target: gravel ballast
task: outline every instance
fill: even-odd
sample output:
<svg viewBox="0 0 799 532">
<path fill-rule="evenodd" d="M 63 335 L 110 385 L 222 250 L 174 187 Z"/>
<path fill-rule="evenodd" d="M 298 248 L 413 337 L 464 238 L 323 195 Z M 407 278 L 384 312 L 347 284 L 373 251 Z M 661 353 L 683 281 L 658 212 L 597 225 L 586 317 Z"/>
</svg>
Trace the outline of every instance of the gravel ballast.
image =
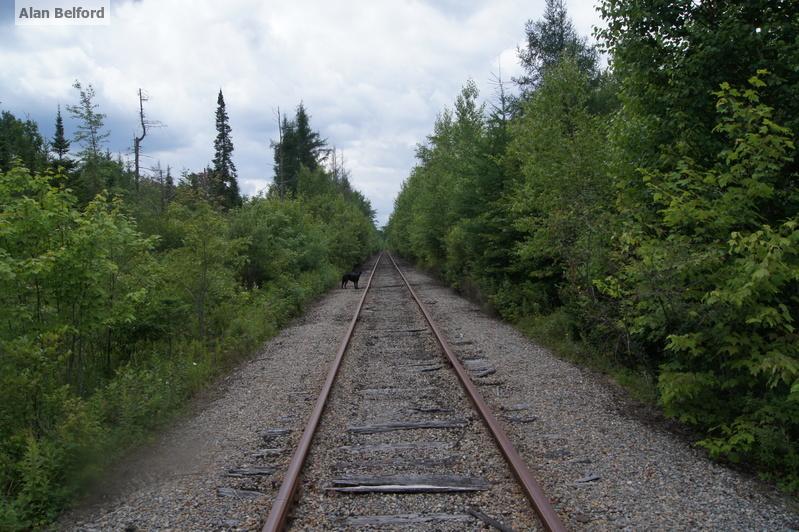
<svg viewBox="0 0 799 532">
<path fill-rule="evenodd" d="M 293 449 L 300 436 L 338 345 L 348 326 L 363 290 L 337 289 L 330 292 L 310 307 L 304 316 L 294 321 L 266 344 L 260 352 L 214 384 L 188 408 L 191 413 L 160 435 L 154 443 L 139 450 L 116 466 L 97 490 L 92 502 L 63 516 L 54 527 L 59 530 L 258 530 L 276 493 Z M 362 287 L 368 278 L 366 272 L 361 278 Z M 267 468 L 275 468 L 275 473 L 265 474 Z"/>
<path fill-rule="evenodd" d="M 795 530 L 799 528 L 799 511 L 795 502 L 759 481 L 709 460 L 703 452 L 657 423 L 645 422 L 635 413 L 637 406 L 603 377 L 552 355 L 509 325 L 480 312 L 480 308 L 426 274 L 401 264 L 408 279 L 462 360 L 477 356 L 490 362 L 497 372 L 483 378 L 472 378 L 476 382 L 491 379 L 501 384 L 484 388 L 483 395 L 495 412 L 504 414 L 506 431 L 548 494 L 568 528 L 598 530 Z"/>
<path fill-rule="evenodd" d="M 474 516 L 477 512 L 517 530 L 536 530 L 539 522 L 490 435 L 466 397 L 453 371 L 447 366 L 437 343 L 398 273 L 385 255 L 378 268 L 357 326 L 323 416 L 303 472 L 300 499 L 289 528 L 299 530 L 337 530 L 379 523 L 381 529 L 418 530 L 484 530 L 485 523 Z M 374 484 L 382 485 L 385 492 L 373 493 Z M 415 493 L 395 493 L 404 489 L 413 489 Z"/>
<path fill-rule="evenodd" d="M 705 454 L 657 423 L 642 421 L 634 405 L 603 377 L 561 360 L 430 277 L 401 263 L 405 273 L 547 494 L 569 530 L 793 530 L 799 528 L 799 513 L 793 502 L 757 480 L 710 461 Z M 535 529 L 535 519 L 483 427 L 434 344 L 400 283 L 385 272 L 377 274 L 375 286 L 394 303 L 385 306 L 378 291 L 370 294 L 314 443 L 302 478 L 301 501 L 294 513 L 293 528 L 305 530 L 363 528 L 376 516 L 388 519 L 382 529 L 471 530 L 488 528 L 473 515 L 483 513 L 522 530 Z M 335 289 L 264 346 L 263 350 L 213 385 L 178 423 L 114 468 L 91 502 L 67 514 L 54 527 L 63 530 L 259 530 L 276 494 L 292 452 L 363 290 Z M 468 477 L 481 491 L 431 494 L 351 494 L 330 489 L 350 487 L 378 471 L 393 483 L 401 475 L 420 473 Z M 396 421 L 434 425 L 395 430 Z M 454 426 L 436 429 L 435 422 Z"/>
</svg>

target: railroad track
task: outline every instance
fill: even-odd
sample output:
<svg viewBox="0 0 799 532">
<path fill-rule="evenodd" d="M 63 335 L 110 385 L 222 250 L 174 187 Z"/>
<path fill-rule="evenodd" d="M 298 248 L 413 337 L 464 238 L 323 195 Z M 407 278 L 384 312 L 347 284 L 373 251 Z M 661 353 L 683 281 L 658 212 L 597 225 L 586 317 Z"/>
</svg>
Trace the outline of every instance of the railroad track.
<svg viewBox="0 0 799 532">
<path fill-rule="evenodd" d="M 341 344 L 263 528 L 265 532 L 291 528 L 312 530 L 385 527 L 449 530 L 479 529 L 488 526 L 503 530 L 565 530 L 559 518 L 472 381 L 470 374 L 490 390 L 493 368 L 480 358 L 459 360 L 392 257 L 387 252 L 377 258 L 345 337 Z"/>
</svg>

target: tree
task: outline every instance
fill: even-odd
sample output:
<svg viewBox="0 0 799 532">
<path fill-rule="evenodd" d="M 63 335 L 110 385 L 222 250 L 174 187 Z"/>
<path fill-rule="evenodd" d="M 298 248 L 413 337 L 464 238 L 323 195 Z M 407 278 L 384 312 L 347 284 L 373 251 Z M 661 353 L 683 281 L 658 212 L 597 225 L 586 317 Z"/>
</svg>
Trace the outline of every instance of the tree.
<svg viewBox="0 0 799 532">
<path fill-rule="evenodd" d="M 230 235 L 245 242 L 243 250 L 246 260 L 241 262 L 239 276 L 245 286 L 250 288 L 267 285 L 276 282 L 289 271 L 298 276 L 303 272 L 312 270 L 327 260 L 326 254 L 332 246 L 332 239 L 326 230 L 308 215 L 308 204 L 295 199 L 286 199 L 255 197 L 233 214 Z"/>
<path fill-rule="evenodd" d="M 80 82 L 76 80 L 72 86 L 79 91 L 79 105 L 68 105 L 67 109 L 73 118 L 79 122 L 74 135 L 74 140 L 82 145 L 80 155 L 83 162 L 98 159 L 102 154 L 102 148 L 111 132 L 103 131 L 105 114 L 97 112 L 98 104 L 94 103 L 95 91 L 90 83 L 85 90 Z"/>
<path fill-rule="evenodd" d="M 614 284 L 625 301 L 623 318 L 639 342 L 649 346 L 660 365 L 658 383 L 666 413 L 707 431 L 701 444 L 713 454 L 735 461 L 745 461 L 770 468 L 795 489 L 799 488 L 799 401 L 799 345 L 796 341 L 796 319 L 799 309 L 799 213 L 795 212 L 787 219 L 769 219 L 769 208 L 775 197 L 796 195 L 797 175 L 789 170 L 795 148 L 793 132 L 774 121 L 777 111 L 761 101 L 758 93 L 766 88 L 763 70 L 749 80 L 748 87 L 734 87 L 725 83 L 716 91 L 718 119 L 714 132 L 724 146 L 709 165 L 686 156 L 670 171 L 642 170 L 642 180 L 653 205 L 637 206 L 651 212 L 646 225 L 628 223 L 619 239 L 627 244 L 626 258 Z"/>
<path fill-rule="evenodd" d="M 684 272 L 694 251 L 712 255 L 742 227 L 735 225 L 715 234 L 713 239 L 689 242 L 674 235 L 678 228 L 663 224 L 663 205 L 655 199 L 665 193 L 653 191 L 653 184 L 664 185 L 650 176 L 669 176 L 669 180 L 688 182 L 703 177 L 693 169 L 718 166 L 719 154 L 728 150 L 729 139 L 716 133 L 719 117 L 716 92 L 720 86 L 746 87 L 755 69 L 769 69 L 768 84 L 742 89 L 750 96 L 757 92 L 757 102 L 774 110 L 770 122 L 782 124 L 794 132 L 799 125 L 799 74 L 793 66 L 799 58 L 799 27 L 793 22 L 799 14 L 797 3 L 758 1 L 703 2 L 604 1 L 600 9 L 608 27 L 598 33 L 613 56 L 614 69 L 619 80 L 619 97 L 623 105 L 611 131 L 614 179 L 618 192 L 617 205 L 624 230 L 617 240 L 620 268 L 645 268 L 637 278 L 633 293 L 641 299 L 628 312 L 628 323 L 635 322 L 634 337 L 649 363 L 656 367 L 664 361 L 667 337 L 687 326 L 695 295 L 685 284 L 696 288 L 717 278 L 715 265 L 689 278 Z M 773 194 L 759 199 L 755 213 L 760 221 L 775 227 L 799 213 L 799 197 L 795 177 L 799 168 L 796 147 L 791 147 L 783 170 L 772 175 Z M 657 257 L 654 263 L 644 264 L 631 254 Z M 698 224 L 696 230 L 709 235 L 709 228 Z"/>
<path fill-rule="evenodd" d="M 279 134 L 279 140 L 271 143 L 274 153 L 274 163 L 273 167 L 275 175 L 274 179 L 279 197 L 286 197 L 287 194 L 296 192 L 297 188 L 297 180 L 299 172 L 299 164 L 297 154 L 297 147 L 295 131 L 295 124 L 283 114 L 282 121 L 278 112 Z"/>
<path fill-rule="evenodd" d="M 527 95 L 539 85 L 545 71 L 558 63 L 563 56 L 572 56 L 582 72 L 592 77 L 597 74 L 597 54 L 594 47 L 588 45 L 584 37 L 579 37 L 575 31 L 566 11 L 564 0 L 547 0 L 543 19 L 536 21 L 528 20 L 525 26 L 526 47 L 517 50 L 520 61 L 525 71 L 523 75 L 513 80 L 521 87 L 523 95 Z"/>
<path fill-rule="evenodd" d="M 34 172 L 43 170 L 47 161 L 47 155 L 44 140 L 39 132 L 37 124 L 31 120 L 22 121 L 18 119 L 8 111 L 4 111 L 0 116 L 0 171 L 8 171 L 15 166 L 14 159 L 19 159 L 23 166 Z"/>
<path fill-rule="evenodd" d="M 612 226 L 610 210 L 615 192 L 606 168 L 607 116 L 592 115 L 589 105 L 593 89 L 587 76 L 581 72 L 574 58 L 564 57 L 560 63 L 548 69 L 538 89 L 525 104 L 524 113 L 511 127 L 512 139 L 506 157 L 514 161 L 520 174 L 504 201 L 521 239 L 515 244 L 514 270 L 525 272 L 525 278 L 517 284 L 526 299 L 518 300 L 522 308 L 534 308 L 536 313 L 549 314 L 564 306 L 576 324 L 598 343 L 617 334 L 615 330 L 602 327 L 591 319 L 597 304 L 594 294 L 593 279 L 606 275 Z"/>
<path fill-rule="evenodd" d="M 62 165 L 65 162 L 72 162 L 67 159 L 70 147 L 70 142 L 66 139 L 64 129 L 62 116 L 60 110 L 60 104 L 58 108 L 55 126 L 55 133 L 51 143 L 51 150 L 55 153 L 57 162 Z"/>
<path fill-rule="evenodd" d="M 499 155 L 503 153 L 506 146 L 510 139 L 508 130 L 508 126 L 512 115 L 512 96 L 508 91 L 506 87 L 506 82 L 502 77 L 501 66 L 496 74 L 492 74 L 492 78 L 490 82 L 494 87 L 495 91 L 495 100 L 489 103 L 491 110 L 488 117 L 487 124 L 492 133 L 491 138 L 492 151 L 495 155 Z"/>
<path fill-rule="evenodd" d="M 284 126 L 288 126 L 285 118 L 282 118 L 279 106 L 276 111 L 279 137 L 277 142 L 271 140 L 270 144 L 273 149 L 273 155 L 274 163 L 273 167 L 275 174 L 273 181 L 274 181 L 279 197 L 283 198 L 285 195 L 285 187 L 282 173 L 284 169 L 284 159 L 283 155 L 284 151 L 284 145 L 283 141 L 284 133 Z"/>
<path fill-rule="evenodd" d="M 599 7 L 607 26 L 597 33 L 612 56 L 613 69 L 621 80 L 620 95 L 624 103 L 625 115 L 620 121 L 625 149 L 639 165 L 669 171 L 684 156 L 689 156 L 703 164 L 712 164 L 723 145 L 722 139 L 712 133 L 717 117 L 713 93 L 725 82 L 733 86 L 743 86 L 755 71 L 766 68 L 771 74 L 768 85 L 758 93 L 761 101 L 775 109 L 775 120 L 794 131 L 799 131 L 799 71 L 795 67 L 799 62 L 799 6 L 796 2 L 763 0 L 741 0 L 696 2 L 683 0 L 673 2 L 618 0 L 604 0 Z M 793 170 L 799 168 L 798 160 L 793 163 Z"/>
<path fill-rule="evenodd" d="M 280 138 L 278 142 L 272 142 L 274 153 L 274 165 L 275 179 L 278 190 L 278 194 L 282 197 L 288 193 L 297 194 L 298 181 L 300 170 L 303 166 L 312 171 L 317 170 L 328 153 L 326 140 L 321 138 L 318 132 L 314 131 L 310 125 L 310 118 L 301 102 L 297 108 L 294 120 L 290 121 L 284 116 L 280 126 Z"/>
<path fill-rule="evenodd" d="M 175 198 L 175 184 L 174 179 L 171 173 L 171 168 L 168 164 L 167 168 L 164 182 L 162 188 L 162 204 L 167 205 Z"/>
<path fill-rule="evenodd" d="M 304 105 L 301 101 L 297 108 L 294 122 L 299 163 L 312 171 L 316 169 L 327 156 L 326 140 L 321 138 L 318 132 L 312 130 L 310 126 L 310 118 L 305 109 Z"/>
<path fill-rule="evenodd" d="M 141 134 L 134 136 L 134 175 L 135 187 L 137 191 L 139 190 L 140 176 L 140 166 L 141 144 L 147 133 L 148 127 L 162 127 L 163 125 L 157 121 L 151 121 L 146 119 L 143 107 L 143 102 L 149 100 L 148 96 L 139 87 L 138 91 L 139 109 L 139 120 L 141 127 Z"/>
<path fill-rule="evenodd" d="M 199 337 L 204 340 L 208 337 L 210 328 L 214 326 L 213 320 L 209 320 L 209 308 L 216 308 L 222 300 L 232 298 L 235 293 L 235 270 L 242 264 L 241 252 L 246 242 L 242 239 L 229 239 L 229 220 L 204 201 L 196 201 L 191 208 L 174 201 L 169 207 L 169 218 L 174 230 L 181 235 L 182 246 L 167 253 L 168 274 L 172 276 L 171 281 L 188 300 L 193 308 L 196 321 L 196 331 Z M 218 335 L 221 331 L 212 331 Z"/>
<path fill-rule="evenodd" d="M 0 166 L 11 165 L 10 171 L 0 171 L 0 508 L 0 530 L 37 530 L 47 528 L 114 457 L 142 440 L 221 369 L 256 349 L 315 297 L 335 284 L 337 273 L 365 259 L 377 246 L 369 202 L 349 185 L 343 169 L 335 180 L 320 166 L 312 171 L 300 165 L 309 185 L 309 197 L 252 199 L 241 208 L 221 210 L 214 167 L 182 175 L 183 181 L 175 188 L 170 166 L 144 169 L 139 193 L 133 194 L 133 160 L 126 164 L 103 145 L 107 135 L 90 86 L 85 90 L 77 83 L 81 99 L 70 111 L 82 121 L 77 140 L 81 153 L 67 187 L 49 171 L 48 164 L 69 160 L 69 142 L 65 137 L 63 119 L 58 112 L 51 154 L 35 123 L 0 112 Z M 227 118 L 222 108 L 219 123 L 226 126 Z M 228 139 L 229 127 L 220 128 Z"/>
<path fill-rule="evenodd" d="M 799 160 L 794 136 L 799 126 L 799 31 L 797 2 L 754 0 L 659 2 L 655 1 L 605 0 L 599 6 L 607 27 L 599 32 L 613 58 L 622 107 L 609 135 L 621 228 L 616 238 L 617 272 L 599 286 L 620 301 L 621 320 L 630 331 L 634 346 L 657 370 L 661 400 L 667 413 L 706 431 L 702 444 L 715 455 L 762 466 L 795 490 L 799 484 L 799 462 L 796 400 L 799 354 L 796 349 L 797 233 Z"/>
<path fill-rule="evenodd" d="M 237 181 L 236 169 L 232 159 L 232 154 L 234 149 L 231 137 L 231 129 L 221 88 L 217 98 L 216 123 L 217 136 L 214 142 L 215 155 L 213 160 L 212 195 L 227 209 L 241 204 L 241 198 Z"/>
<path fill-rule="evenodd" d="M 82 149 L 79 153 L 81 165 L 78 175 L 72 177 L 69 182 L 70 187 L 74 189 L 81 203 L 86 204 L 104 189 L 110 188 L 118 183 L 120 179 L 121 168 L 116 167 L 111 159 L 110 154 L 103 152 L 103 147 L 111 133 L 104 131 L 104 120 L 106 115 L 97 111 L 99 106 L 95 103 L 95 91 L 90 83 L 85 90 L 77 79 L 72 86 L 79 91 L 79 104 L 66 106 L 72 117 L 78 121 L 77 128 L 73 136 L 73 140 L 81 145 Z"/>
<path fill-rule="evenodd" d="M 55 154 L 55 159 L 51 161 L 50 166 L 55 173 L 61 172 L 71 178 L 76 163 L 68 156 L 71 142 L 66 138 L 59 104 L 56 118 L 55 131 L 53 138 L 50 143 L 50 151 Z"/>
</svg>

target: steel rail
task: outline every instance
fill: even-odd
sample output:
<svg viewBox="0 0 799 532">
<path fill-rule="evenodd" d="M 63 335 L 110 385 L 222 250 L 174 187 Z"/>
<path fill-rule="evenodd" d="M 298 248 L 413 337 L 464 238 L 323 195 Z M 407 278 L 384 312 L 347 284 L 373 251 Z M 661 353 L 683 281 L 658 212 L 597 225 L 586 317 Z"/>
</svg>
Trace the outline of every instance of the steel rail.
<svg viewBox="0 0 799 532">
<path fill-rule="evenodd" d="M 546 529 L 555 532 L 565 532 L 565 527 L 538 483 L 535 479 L 521 456 L 515 448 L 501 426 L 499 422 L 469 377 L 466 371 L 433 321 L 428 311 L 417 295 L 390 253 L 388 257 L 402 278 L 410 293 L 423 314 L 437 341 L 455 371 L 462 386 L 488 428 L 534 509 Z"/>
<path fill-rule="evenodd" d="M 263 528 L 263 532 L 276 532 L 284 529 L 299 482 L 299 477 L 306 457 L 309 451 L 312 440 L 320 420 L 333 384 L 350 341 L 375 272 L 383 254 L 382 251 L 372 268 L 369 279 L 357 307 L 348 329 L 340 344 L 337 352 L 319 396 L 296 449 L 291 459 L 285 476 Z"/>
</svg>

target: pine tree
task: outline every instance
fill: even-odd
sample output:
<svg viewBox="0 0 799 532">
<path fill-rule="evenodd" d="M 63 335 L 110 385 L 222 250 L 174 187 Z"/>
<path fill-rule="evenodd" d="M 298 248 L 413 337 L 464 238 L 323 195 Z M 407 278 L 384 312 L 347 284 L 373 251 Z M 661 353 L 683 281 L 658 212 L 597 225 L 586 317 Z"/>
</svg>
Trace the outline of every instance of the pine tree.
<svg viewBox="0 0 799 532">
<path fill-rule="evenodd" d="M 109 172 L 107 163 L 111 161 L 110 153 L 103 152 L 103 147 L 109 136 L 109 132 L 104 130 L 104 120 L 106 115 L 97 111 L 99 106 L 95 103 L 95 92 L 91 83 L 84 89 L 78 80 L 72 86 L 79 91 L 79 105 L 70 105 L 66 107 L 72 118 L 79 122 L 73 136 L 73 141 L 79 143 L 81 147 L 79 155 L 81 165 L 76 175 L 67 185 L 74 190 L 82 204 L 87 203 L 104 189 L 111 188 L 115 183 L 113 182 L 114 172 Z"/>
<path fill-rule="evenodd" d="M 67 109 L 73 118 L 80 122 L 74 135 L 74 140 L 82 145 L 81 157 L 84 163 L 92 159 L 96 159 L 102 155 L 102 147 L 109 135 L 108 131 L 103 131 L 105 114 L 97 112 L 98 105 L 94 103 L 95 91 L 91 84 L 84 90 L 80 82 L 76 81 L 73 85 L 80 93 L 80 103 L 76 105 L 68 105 Z"/>
<path fill-rule="evenodd" d="M 311 171 L 317 170 L 328 153 L 326 140 L 321 138 L 318 132 L 312 130 L 310 124 L 310 118 L 305 109 L 303 103 L 299 103 L 294 120 L 290 121 L 283 117 L 281 124 L 281 141 L 271 143 L 274 150 L 274 173 L 279 195 L 283 197 L 288 193 L 296 194 L 300 169 L 304 166 Z"/>
<path fill-rule="evenodd" d="M 238 186 L 236 169 L 232 159 L 233 146 L 231 136 L 231 128 L 228 122 L 228 117 L 222 92 L 220 88 L 217 101 L 216 122 L 217 135 L 214 143 L 215 155 L 213 161 L 213 180 L 211 193 L 227 208 L 242 204 Z"/>
<path fill-rule="evenodd" d="M 274 165 L 273 167 L 275 175 L 274 179 L 279 197 L 285 197 L 287 193 L 296 191 L 299 166 L 296 148 L 296 142 L 295 125 L 293 121 L 289 121 L 287 117 L 283 115 L 280 125 L 280 139 L 276 142 L 272 141 L 272 147 L 274 151 Z"/>
<path fill-rule="evenodd" d="M 327 157 L 326 140 L 321 138 L 318 132 L 312 130 L 310 126 L 310 118 L 301 102 L 297 108 L 295 119 L 295 128 L 299 163 L 312 171 L 317 169 L 320 165 L 321 161 Z"/>
<path fill-rule="evenodd" d="M 164 187 L 164 196 L 167 204 L 175 197 L 175 184 L 174 179 L 171 173 L 171 168 L 168 164 L 165 180 Z"/>
<path fill-rule="evenodd" d="M 518 50 L 518 55 L 525 72 L 522 76 L 513 80 L 522 88 L 523 95 L 527 95 L 534 90 L 542 80 L 544 71 L 558 63 L 563 56 L 573 56 L 581 71 L 593 78 L 597 75 L 597 54 L 595 48 L 588 45 L 585 39 L 578 36 L 567 13 L 564 0 L 547 0 L 543 19 L 538 21 L 528 20 L 525 26 L 527 46 Z"/>
<path fill-rule="evenodd" d="M 55 133 L 51 145 L 52 151 L 56 154 L 58 163 L 63 162 L 69 152 L 70 146 L 70 142 L 65 137 L 62 115 L 61 114 L 59 104 L 58 108 L 55 127 Z"/>
<path fill-rule="evenodd" d="M 50 144 L 50 149 L 56 158 L 51 159 L 50 166 L 55 173 L 60 171 L 68 176 L 74 168 L 75 162 L 68 156 L 71 143 L 66 138 L 59 104 L 56 118 L 55 127 L 55 133 Z"/>
</svg>

